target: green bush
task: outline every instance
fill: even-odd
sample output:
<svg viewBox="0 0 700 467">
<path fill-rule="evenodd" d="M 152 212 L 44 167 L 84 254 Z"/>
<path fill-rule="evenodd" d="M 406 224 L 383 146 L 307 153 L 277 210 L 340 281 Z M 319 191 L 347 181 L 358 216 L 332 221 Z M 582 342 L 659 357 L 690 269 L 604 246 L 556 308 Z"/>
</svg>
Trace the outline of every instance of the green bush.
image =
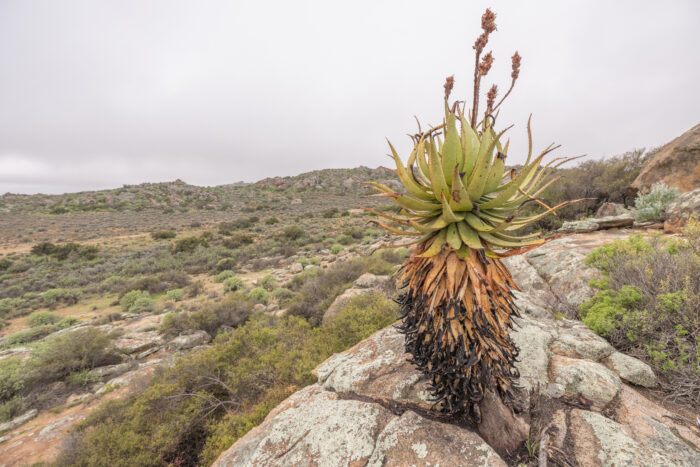
<svg viewBox="0 0 700 467">
<path fill-rule="evenodd" d="M 242 246 L 254 243 L 253 242 L 253 238 L 249 235 L 241 233 L 237 233 L 228 238 L 226 238 L 222 241 L 222 245 L 230 249 L 236 249 Z"/>
<path fill-rule="evenodd" d="M 67 376 L 72 373 L 83 370 L 90 369 L 120 361 L 119 357 L 109 349 L 110 338 L 102 331 L 93 327 L 86 327 L 64 334 L 49 338 L 35 347 L 32 352 L 29 364 L 33 379 L 39 381 L 53 381 Z"/>
<path fill-rule="evenodd" d="M 31 314 L 27 319 L 27 324 L 32 328 L 37 326 L 55 324 L 60 320 L 60 316 L 55 313 L 47 311 L 41 311 Z"/>
<path fill-rule="evenodd" d="M 0 402 L 8 401 L 17 395 L 21 393 L 25 386 L 25 375 L 26 371 L 22 357 L 17 356 L 13 357 L 11 356 L 0 360 Z"/>
<path fill-rule="evenodd" d="M 256 287 L 249 292 L 249 297 L 253 302 L 258 303 L 267 304 L 269 300 L 270 296 L 267 290 L 262 287 Z"/>
<path fill-rule="evenodd" d="M 273 290 L 271 295 L 277 300 L 280 305 L 287 303 L 294 295 L 292 291 L 286 288 L 281 287 Z"/>
<path fill-rule="evenodd" d="M 17 396 L 12 398 L 5 401 L 0 402 L 0 422 L 5 422 L 10 420 L 22 414 L 26 409 L 26 402 L 24 398 L 20 396 Z"/>
<path fill-rule="evenodd" d="M 81 292 L 77 290 L 58 288 L 48 290 L 42 294 L 42 300 L 47 307 L 54 308 L 59 304 L 72 305 L 77 303 L 81 296 Z"/>
<path fill-rule="evenodd" d="M 252 312 L 252 304 L 242 291 L 230 295 L 220 303 L 208 304 L 193 313 L 169 313 L 164 316 L 159 331 L 164 334 L 175 335 L 194 329 L 203 330 L 213 335 L 223 326 L 237 327 L 243 324 Z"/>
<path fill-rule="evenodd" d="M 333 244 L 330 249 L 330 252 L 333 254 L 337 254 L 343 251 L 344 249 L 343 245 L 339 244 Z"/>
<path fill-rule="evenodd" d="M 64 380 L 69 384 L 76 387 L 85 387 L 90 385 L 101 381 L 102 379 L 100 376 L 93 372 L 88 369 L 84 369 L 70 374 Z"/>
<path fill-rule="evenodd" d="M 234 277 L 235 275 L 234 271 L 230 270 L 224 270 L 216 275 L 214 279 L 215 283 L 222 283 L 227 279 L 231 277 Z"/>
<path fill-rule="evenodd" d="M 596 295 L 581 305 L 579 311 L 584 323 L 597 333 L 605 337 L 618 349 L 647 361 L 661 376 L 662 387 L 673 397 L 692 406 L 698 402 L 692 393 L 700 394 L 700 339 L 700 256 L 700 227 L 691 219 L 682 240 L 655 238 L 647 239 L 637 235 L 598 248 L 591 253 L 585 262 L 601 270 L 602 279 L 591 281 L 591 286 L 598 289 Z"/>
<path fill-rule="evenodd" d="M 231 270 L 235 268 L 237 263 L 235 259 L 233 258 L 224 258 L 220 260 L 219 260 L 216 265 L 216 269 L 219 271 Z"/>
<path fill-rule="evenodd" d="M 174 301 L 181 301 L 184 297 L 185 293 L 184 289 L 175 289 L 168 291 L 166 294 L 166 299 Z"/>
<path fill-rule="evenodd" d="M 157 373 L 144 391 L 124 399 L 109 401 L 93 412 L 78 426 L 74 444 L 66 444 L 57 461 L 58 466 L 89 465 L 210 465 L 225 449 L 263 420 L 270 411 L 292 393 L 316 380 L 310 371 L 333 353 L 350 346 L 396 319 L 396 307 L 380 296 L 351 303 L 329 324 L 314 329 L 302 318 L 291 316 L 276 318 L 261 314 L 254 315 L 243 325 L 226 334 L 219 335 L 211 347 L 177 360 L 174 366 Z M 369 314 L 363 309 L 369 307 Z"/>
<path fill-rule="evenodd" d="M 282 234 L 282 238 L 288 240 L 297 240 L 305 236 L 305 231 L 297 226 L 288 226 L 283 230 Z"/>
<path fill-rule="evenodd" d="M 266 218 L 265 224 L 267 225 L 271 225 L 279 223 L 279 220 L 275 217 L 271 217 L 267 219 Z"/>
<path fill-rule="evenodd" d="M 193 252 L 199 247 L 209 248 L 209 244 L 208 239 L 204 236 L 196 237 L 190 236 L 192 237 L 186 237 L 175 241 L 171 247 L 171 251 L 174 253 L 184 253 L 182 252 L 191 253 Z"/>
<path fill-rule="evenodd" d="M 245 289 L 245 284 L 244 280 L 236 276 L 227 278 L 223 282 L 223 291 L 226 293 L 230 292 L 234 292 Z"/>
<path fill-rule="evenodd" d="M 132 290 L 124 295 L 120 300 L 120 306 L 124 312 L 137 313 L 147 311 L 152 311 L 154 303 L 148 291 L 136 290 Z"/>
<path fill-rule="evenodd" d="M 272 291 L 276 286 L 276 282 L 277 284 L 276 278 L 272 275 L 268 274 L 263 277 L 260 281 L 260 285 L 267 291 Z"/>
<path fill-rule="evenodd" d="M 645 195 L 639 194 L 635 201 L 635 219 L 640 222 L 655 220 L 662 220 L 667 207 L 678 197 L 679 192 L 677 188 L 668 188 L 665 183 L 659 182 L 653 186 L 650 192 Z"/>
<path fill-rule="evenodd" d="M 176 237 L 176 233 L 172 230 L 161 230 L 157 231 L 151 232 L 151 237 L 156 240 L 161 240 L 172 239 Z"/>
</svg>

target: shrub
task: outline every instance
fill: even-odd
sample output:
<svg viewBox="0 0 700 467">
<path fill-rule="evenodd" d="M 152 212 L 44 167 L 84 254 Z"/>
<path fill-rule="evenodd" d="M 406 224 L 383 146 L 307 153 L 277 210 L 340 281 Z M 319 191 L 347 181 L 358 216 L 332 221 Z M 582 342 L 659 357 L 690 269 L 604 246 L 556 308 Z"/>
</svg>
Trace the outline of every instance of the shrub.
<svg viewBox="0 0 700 467">
<path fill-rule="evenodd" d="M 175 289 L 171 290 L 166 293 L 166 299 L 178 302 L 176 301 L 181 301 L 184 297 L 185 293 L 184 289 Z"/>
<path fill-rule="evenodd" d="M 302 316 L 309 320 L 312 324 L 319 324 L 324 313 L 336 297 L 352 285 L 353 281 L 366 272 L 383 275 L 388 274 L 393 270 L 395 264 L 392 260 L 398 260 L 396 253 L 391 251 L 383 250 L 368 257 L 354 258 L 347 261 L 333 263 L 328 269 L 322 270 L 318 268 L 307 270 L 294 276 L 289 287 L 300 292 L 290 301 L 288 312 L 293 315 Z"/>
<path fill-rule="evenodd" d="M 337 254 L 343 251 L 344 249 L 343 245 L 339 244 L 335 244 L 331 246 L 330 251 L 333 254 Z"/>
<path fill-rule="evenodd" d="M 110 338 L 102 331 L 94 327 L 85 327 L 71 332 L 50 338 L 33 349 L 29 364 L 33 378 L 38 381 L 54 381 L 75 372 L 117 362 L 121 359 L 109 349 Z"/>
<path fill-rule="evenodd" d="M 267 290 L 262 287 L 256 287 L 249 292 L 249 297 L 253 302 L 258 303 L 267 304 L 269 300 L 270 296 Z"/>
<path fill-rule="evenodd" d="M 169 313 L 164 316 L 159 330 L 161 333 L 169 335 L 176 335 L 188 330 L 198 329 L 203 330 L 213 335 L 217 330 L 223 326 L 237 327 L 243 324 L 252 312 L 252 306 L 250 301 L 242 292 L 238 292 L 229 296 L 220 303 L 206 305 L 201 309 L 191 313 Z"/>
<path fill-rule="evenodd" d="M 325 218 L 332 218 L 339 214 L 339 209 L 334 207 L 323 212 L 322 215 Z"/>
<path fill-rule="evenodd" d="M 123 311 L 133 313 L 152 310 L 153 304 L 149 291 L 134 290 L 125 294 L 121 299 L 119 303 Z"/>
<path fill-rule="evenodd" d="M 40 311 L 32 314 L 27 318 L 27 324 L 31 327 L 37 327 L 37 326 L 54 324 L 60 320 L 60 317 L 55 313 L 47 311 Z"/>
<path fill-rule="evenodd" d="M 275 217 L 271 217 L 267 219 L 266 218 L 265 224 L 267 225 L 271 225 L 279 223 L 279 220 Z"/>
<path fill-rule="evenodd" d="M 72 373 L 66 377 L 65 381 L 69 384 L 73 386 L 80 387 L 84 387 L 101 381 L 102 379 L 99 375 L 87 369 L 85 369 Z"/>
<path fill-rule="evenodd" d="M 650 192 L 645 195 L 639 194 L 635 201 L 635 219 L 640 222 L 655 220 L 662 220 L 666 209 L 678 196 L 679 192 L 677 188 L 669 188 L 662 181 L 653 186 Z"/>
<path fill-rule="evenodd" d="M 305 235 L 305 231 L 297 226 L 289 226 L 284 229 L 282 233 L 282 237 L 287 240 L 297 240 L 301 238 Z"/>
<path fill-rule="evenodd" d="M 17 356 L 13 357 L 11 356 L 0 360 L 0 402 L 9 400 L 19 394 L 24 389 L 25 383 L 24 374 L 25 376 L 25 370 L 22 357 Z"/>
<path fill-rule="evenodd" d="M 6 258 L 2 258 L 1 260 L 0 258 L 0 271 L 5 271 L 9 269 L 12 265 L 14 263 L 10 260 Z"/>
<path fill-rule="evenodd" d="M 42 294 L 42 300 L 47 307 L 54 308 L 60 303 L 68 305 L 72 305 L 78 302 L 82 293 L 78 290 L 58 288 L 48 290 Z"/>
<path fill-rule="evenodd" d="M 276 282 L 277 284 L 276 278 L 272 275 L 268 274 L 263 277 L 260 281 L 260 285 L 267 291 L 272 291 L 276 286 Z"/>
<path fill-rule="evenodd" d="M 0 422 L 8 421 L 22 414 L 26 409 L 26 402 L 24 398 L 20 396 L 17 396 L 5 401 L 0 402 Z"/>
<path fill-rule="evenodd" d="M 176 233 L 172 230 L 161 230 L 157 231 L 151 232 L 151 237 L 155 240 L 161 240 L 172 239 L 176 237 Z"/>
<path fill-rule="evenodd" d="M 580 306 L 580 313 L 584 323 L 597 333 L 605 337 L 618 349 L 647 361 L 661 376 L 662 387 L 673 397 L 692 406 L 697 406 L 700 392 L 700 374 L 697 369 L 700 359 L 697 337 L 700 333 L 700 251 L 699 235 L 694 236 L 695 223 L 691 220 L 683 240 L 644 239 L 641 234 L 600 247 L 592 252 L 586 261 L 603 272 L 602 279 L 590 282 L 598 291 L 595 296 Z"/>
<path fill-rule="evenodd" d="M 250 235 L 239 233 L 233 235 L 229 238 L 225 238 L 222 243 L 226 248 L 233 249 L 239 248 L 239 247 L 253 243 L 253 239 Z"/>
<path fill-rule="evenodd" d="M 216 275 L 214 279 L 215 283 L 221 283 L 225 281 L 227 279 L 236 275 L 235 274 L 232 270 L 224 270 Z"/>
<path fill-rule="evenodd" d="M 233 258 L 224 258 L 220 260 L 219 260 L 216 265 L 216 269 L 220 271 L 231 270 L 235 268 L 237 263 L 235 259 Z"/>
<path fill-rule="evenodd" d="M 281 287 L 273 290 L 272 295 L 281 305 L 289 301 L 294 295 L 292 291 L 286 288 Z"/>
<path fill-rule="evenodd" d="M 196 237 L 190 236 L 192 237 L 186 237 L 175 241 L 171 247 L 172 253 L 192 252 L 200 246 L 206 248 L 209 246 L 208 239 L 204 236 Z"/>
<path fill-rule="evenodd" d="M 245 289 L 245 284 L 244 280 L 236 276 L 227 278 L 223 282 L 223 291 L 226 293 L 230 292 L 234 292 Z"/>
</svg>

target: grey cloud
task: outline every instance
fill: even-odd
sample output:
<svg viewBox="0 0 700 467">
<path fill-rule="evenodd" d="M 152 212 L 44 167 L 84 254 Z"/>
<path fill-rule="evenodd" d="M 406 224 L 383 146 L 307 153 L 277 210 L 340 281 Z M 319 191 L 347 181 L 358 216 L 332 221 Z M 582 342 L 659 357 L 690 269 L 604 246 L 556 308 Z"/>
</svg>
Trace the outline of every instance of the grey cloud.
<svg viewBox="0 0 700 467">
<path fill-rule="evenodd" d="M 37 1 L 5 0 L 0 6 L 0 192 L 57 192 L 112 187 L 127 183 L 183 179 L 191 183 L 212 185 L 331 167 L 375 166 L 387 164 L 385 136 L 407 151 L 405 134 L 414 130 L 413 114 L 430 124 L 440 121 L 442 86 L 445 76 L 456 74 L 455 97 L 470 98 L 471 45 L 478 32 L 480 14 L 490 3 L 479 1 L 234 2 L 214 1 Z M 700 5 L 696 1 L 654 2 L 552 2 L 496 2 L 498 30 L 490 42 L 497 60 L 485 84 L 495 81 L 503 91 L 508 85 L 510 55 L 517 49 L 523 57 L 521 78 L 499 119 L 514 124 L 511 160 L 520 161 L 526 148 L 524 124 L 532 111 L 535 142 L 540 148 L 556 140 L 567 154 L 612 155 L 635 147 L 660 145 L 698 122 L 700 70 L 695 31 Z"/>
</svg>

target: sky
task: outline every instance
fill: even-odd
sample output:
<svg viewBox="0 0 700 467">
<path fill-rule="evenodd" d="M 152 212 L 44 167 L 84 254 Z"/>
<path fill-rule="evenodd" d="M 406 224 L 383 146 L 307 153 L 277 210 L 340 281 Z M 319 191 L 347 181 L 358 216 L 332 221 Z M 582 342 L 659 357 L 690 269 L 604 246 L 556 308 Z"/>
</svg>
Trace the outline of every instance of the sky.
<svg viewBox="0 0 700 467">
<path fill-rule="evenodd" d="M 502 127 L 513 123 L 508 163 L 524 162 L 527 146 L 525 125 L 530 112 L 536 150 L 555 142 L 563 146 L 556 155 L 612 156 L 635 148 L 660 146 L 700 121 L 700 45 L 697 33 L 700 4 L 697 0 L 639 1 L 419 1 L 405 0 L 305 1 L 45 0 L 0 0 L 0 193 L 58 193 L 118 187 L 122 185 L 180 179 L 196 185 L 214 185 L 290 175 L 323 168 L 390 165 L 386 137 L 407 157 L 416 116 L 425 124 L 441 123 L 444 77 L 455 75 L 454 98 L 471 100 L 474 40 L 480 32 L 480 17 L 487 6 L 497 13 L 497 28 L 487 47 L 495 56 L 494 66 L 484 81 L 484 92 L 493 82 L 505 91 L 510 81 L 510 57 L 516 49 L 522 57 L 521 75 L 496 122 Z"/>
</svg>

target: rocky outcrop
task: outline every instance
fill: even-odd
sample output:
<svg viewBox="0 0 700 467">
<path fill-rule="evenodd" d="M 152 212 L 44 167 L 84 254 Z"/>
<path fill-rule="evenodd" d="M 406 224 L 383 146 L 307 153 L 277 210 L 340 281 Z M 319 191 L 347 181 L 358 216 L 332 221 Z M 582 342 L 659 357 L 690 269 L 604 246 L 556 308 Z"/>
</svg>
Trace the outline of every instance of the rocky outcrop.
<svg viewBox="0 0 700 467">
<path fill-rule="evenodd" d="M 623 204 L 617 203 L 605 202 L 597 209 L 595 216 L 596 218 L 600 218 L 610 216 L 618 216 L 624 214 L 629 213 L 629 211 Z"/>
<path fill-rule="evenodd" d="M 394 285 L 392 277 L 386 276 L 378 276 L 370 273 L 366 273 L 356 279 L 351 288 L 346 290 L 336 298 L 323 315 L 323 322 L 326 323 L 336 316 L 351 299 L 357 296 L 372 293 L 385 293 L 393 289 Z"/>
<path fill-rule="evenodd" d="M 520 396 L 513 413 L 496 398 L 487 395 L 481 405 L 482 421 L 478 426 L 447 417 L 434 410 L 425 377 L 406 359 L 402 335 L 391 325 L 346 351 L 332 356 L 316 368 L 317 382 L 287 399 L 269 414 L 264 422 L 236 442 L 216 461 L 215 466 L 360 465 L 515 465 L 528 462 L 525 441 L 538 442 L 541 465 L 586 465 L 654 465 L 695 466 L 700 462 L 700 441 L 691 424 L 638 393 L 638 385 L 652 387 L 657 379 L 645 363 L 620 353 L 578 321 L 554 318 L 554 309 L 573 307 L 591 293 L 586 284 L 591 271 L 580 262 L 590 249 L 615 237 L 601 232 L 554 240 L 540 249 L 507 261 L 522 292 L 516 298 L 523 315 L 511 335 L 519 348 Z"/>
<path fill-rule="evenodd" d="M 576 221 L 570 221 L 564 222 L 559 230 L 562 233 L 585 233 L 599 230 L 615 228 L 622 228 L 631 227 L 634 223 L 634 216 L 628 211 L 621 214 Z"/>
<path fill-rule="evenodd" d="M 700 188 L 700 123 L 661 148 L 645 164 L 640 173 L 631 185 L 643 193 L 648 193 L 653 184 L 662 181 L 668 186 L 678 188 L 681 193 Z"/>
<path fill-rule="evenodd" d="M 682 194 L 667 207 L 665 214 L 664 230 L 674 233 L 679 231 L 687 222 L 689 218 L 693 215 L 700 217 L 700 188 Z"/>
</svg>

